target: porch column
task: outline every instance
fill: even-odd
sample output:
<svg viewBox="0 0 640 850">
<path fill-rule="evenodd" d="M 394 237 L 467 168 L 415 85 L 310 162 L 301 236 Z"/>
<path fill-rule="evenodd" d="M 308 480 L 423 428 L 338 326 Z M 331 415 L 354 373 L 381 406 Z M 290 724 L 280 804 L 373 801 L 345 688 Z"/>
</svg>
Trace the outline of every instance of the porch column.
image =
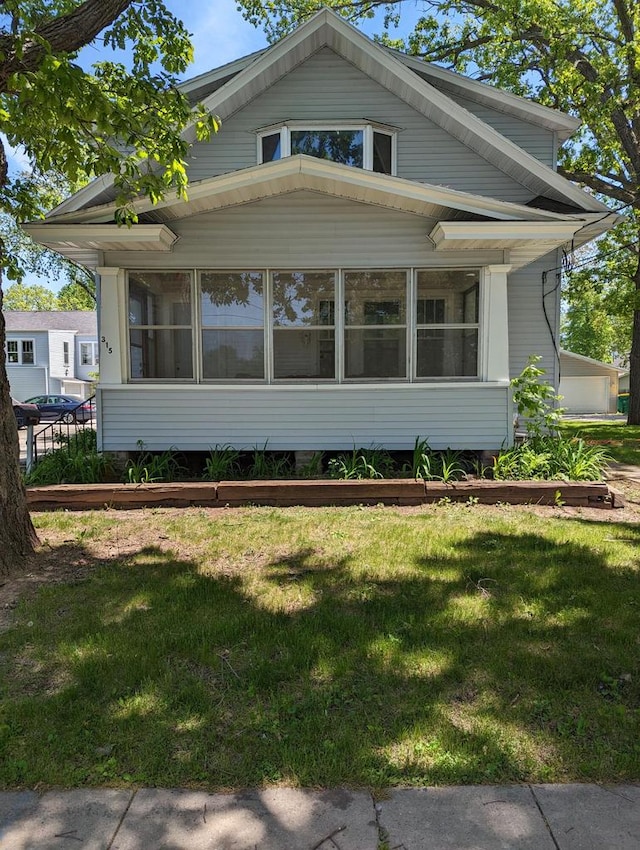
<svg viewBox="0 0 640 850">
<path fill-rule="evenodd" d="M 124 284 L 124 270 L 113 267 L 99 267 L 95 270 L 99 276 L 99 320 L 98 324 L 100 361 L 99 365 L 100 385 L 125 383 L 127 374 L 126 359 L 126 310 Z"/>
<path fill-rule="evenodd" d="M 510 377 L 509 370 L 508 321 L 507 280 L 511 265 L 491 265 L 483 268 L 482 324 L 484 379 L 488 381 L 508 381 Z"/>
</svg>

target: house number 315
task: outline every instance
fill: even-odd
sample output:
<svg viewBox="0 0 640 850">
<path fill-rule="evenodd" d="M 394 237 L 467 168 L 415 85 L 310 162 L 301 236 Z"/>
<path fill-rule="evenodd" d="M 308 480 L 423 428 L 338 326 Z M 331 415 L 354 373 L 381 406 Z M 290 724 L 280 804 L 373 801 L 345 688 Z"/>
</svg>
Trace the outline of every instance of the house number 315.
<svg viewBox="0 0 640 850">
<path fill-rule="evenodd" d="M 114 351 L 113 350 L 105 336 L 101 336 L 101 341 L 104 345 L 108 353 L 110 354 Z"/>
</svg>

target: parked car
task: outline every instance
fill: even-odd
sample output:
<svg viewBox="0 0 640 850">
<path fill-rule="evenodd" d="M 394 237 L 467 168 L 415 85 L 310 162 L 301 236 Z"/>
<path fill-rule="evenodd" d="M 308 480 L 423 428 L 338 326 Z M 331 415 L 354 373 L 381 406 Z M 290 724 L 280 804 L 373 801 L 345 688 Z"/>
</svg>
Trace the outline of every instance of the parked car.
<svg viewBox="0 0 640 850">
<path fill-rule="evenodd" d="M 86 401 L 80 397 L 65 395 L 43 395 L 28 399 L 27 403 L 36 405 L 40 412 L 41 420 L 60 421 L 69 424 L 76 422 L 83 423 L 91 419 L 95 413 L 92 402 Z"/>
<path fill-rule="evenodd" d="M 17 423 L 18 428 L 22 428 L 29 424 L 35 425 L 39 424 L 41 417 L 40 409 L 34 404 L 20 402 L 12 398 L 12 404 Z"/>
</svg>

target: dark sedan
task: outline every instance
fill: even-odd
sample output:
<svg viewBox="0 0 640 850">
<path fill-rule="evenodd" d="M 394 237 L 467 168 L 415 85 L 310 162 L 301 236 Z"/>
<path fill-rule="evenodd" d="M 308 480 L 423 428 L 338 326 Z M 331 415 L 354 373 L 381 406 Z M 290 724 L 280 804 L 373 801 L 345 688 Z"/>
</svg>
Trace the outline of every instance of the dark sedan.
<svg viewBox="0 0 640 850">
<path fill-rule="evenodd" d="M 35 425 L 39 424 L 41 417 L 40 411 L 36 405 L 31 403 L 26 403 L 20 402 L 12 398 L 12 405 L 18 428 L 24 427 L 30 424 Z"/>
<path fill-rule="evenodd" d="M 29 398 L 26 403 L 36 404 L 39 410 L 42 420 L 59 421 L 69 424 L 76 422 L 84 423 L 92 418 L 94 414 L 93 406 L 90 401 L 86 401 L 79 397 L 64 395 L 54 395 L 50 394 Z"/>
</svg>

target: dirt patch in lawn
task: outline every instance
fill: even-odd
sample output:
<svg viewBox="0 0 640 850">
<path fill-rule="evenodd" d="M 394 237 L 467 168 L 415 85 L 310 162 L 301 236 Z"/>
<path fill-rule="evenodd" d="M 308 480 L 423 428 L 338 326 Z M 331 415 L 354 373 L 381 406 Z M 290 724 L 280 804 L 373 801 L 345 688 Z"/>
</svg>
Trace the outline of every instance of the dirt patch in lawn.
<svg viewBox="0 0 640 850">
<path fill-rule="evenodd" d="M 158 508 L 136 509 L 123 512 L 112 510 L 101 512 L 105 525 L 96 536 L 85 537 L 82 518 L 90 513 L 79 511 L 65 514 L 64 529 L 53 524 L 38 529 L 41 545 L 23 574 L 0 580 L 0 632 L 11 626 L 13 612 L 21 598 L 33 596 L 43 585 L 76 584 L 87 580 L 95 569 L 150 547 L 171 552 L 180 559 L 197 559 L 203 543 L 195 541 L 186 543 L 167 533 L 158 533 L 159 522 L 149 522 L 149 517 L 160 514 L 164 528 L 199 513 L 209 519 L 219 517 L 228 520 L 247 511 L 272 509 L 191 507 L 187 508 Z M 609 479 L 612 488 L 624 496 L 624 508 L 605 510 L 599 508 L 533 505 L 474 505 L 469 508 L 483 513 L 488 517 L 509 516 L 520 513 L 555 519 L 576 519 L 608 523 L 640 523 L 640 470 L 637 477 L 626 477 L 627 470 L 617 470 Z M 412 515 L 442 510 L 440 505 L 429 504 L 409 507 L 390 506 L 383 510 L 406 515 Z M 373 507 L 362 510 L 381 510 Z M 285 512 L 293 509 L 281 508 Z"/>
</svg>

